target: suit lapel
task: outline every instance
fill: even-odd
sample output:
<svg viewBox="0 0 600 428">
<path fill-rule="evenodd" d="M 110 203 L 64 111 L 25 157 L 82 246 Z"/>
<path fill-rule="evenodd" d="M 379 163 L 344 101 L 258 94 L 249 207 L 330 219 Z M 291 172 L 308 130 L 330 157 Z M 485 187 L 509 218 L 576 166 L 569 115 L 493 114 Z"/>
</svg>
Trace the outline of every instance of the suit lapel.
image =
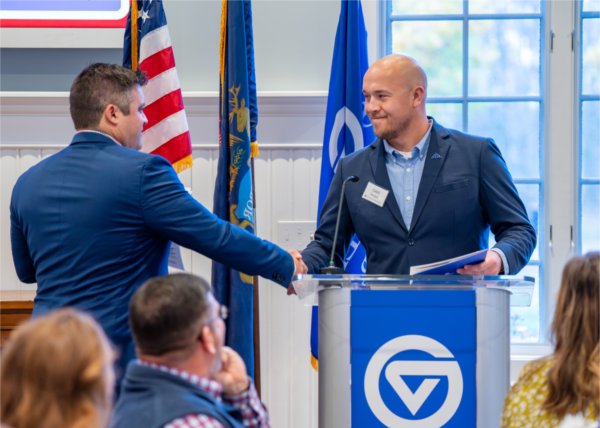
<svg viewBox="0 0 600 428">
<path fill-rule="evenodd" d="M 411 225 L 411 230 L 415 226 L 420 216 L 432 190 L 434 184 L 445 161 L 450 145 L 448 140 L 449 134 L 445 129 L 434 121 L 430 136 L 429 146 L 421 179 L 418 191 L 413 215 Z"/>
<path fill-rule="evenodd" d="M 385 150 L 382 140 L 378 139 L 370 145 L 371 149 L 369 156 L 369 159 L 371 166 L 375 184 L 389 191 L 384 206 L 390 211 L 392 215 L 406 232 L 407 228 L 401 214 L 398 203 L 395 198 L 385 163 Z"/>
</svg>

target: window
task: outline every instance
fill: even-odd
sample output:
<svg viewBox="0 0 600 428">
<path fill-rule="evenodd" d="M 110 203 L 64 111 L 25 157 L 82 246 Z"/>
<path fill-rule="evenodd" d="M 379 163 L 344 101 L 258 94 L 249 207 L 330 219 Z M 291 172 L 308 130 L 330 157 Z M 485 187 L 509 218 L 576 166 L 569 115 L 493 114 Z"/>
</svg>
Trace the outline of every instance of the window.
<svg viewBox="0 0 600 428">
<path fill-rule="evenodd" d="M 492 137 L 500 148 L 526 207 L 530 219 L 536 230 L 543 230 L 543 177 L 544 121 L 545 93 L 544 89 L 545 71 L 545 9 L 542 0 L 442 0 L 393 0 L 387 2 L 386 21 L 386 53 L 405 53 L 418 60 L 425 69 L 429 78 L 428 113 L 445 126 L 478 135 Z M 537 342 L 542 340 L 540 332 L 540 290 L 544 290 L 543 275 L 544 257 L 536 247 L 529 264 L 519 275 L 533 276 L 536 282 L 532 306 L 527 308 L 511 308 L 512 342 Z M 598 27 L 596 27 L 594 40 L 598 40 Z M 598 114 L 597 96 L 594 114 Z M 600 187 L 596 176 L 596 189 Z"/>
<path fill-rule="evenodd" d="M 579 123 L 579 248 L 580 252 L 584 253 L 591 250 L 598 250 L 600 246 L 600 169 L 599 165 L 600 153 L 600 1 L 585 0 L 580 4 L 579 49 L 579 68 L 580 72 L 578 89 Z"/>
</svg>

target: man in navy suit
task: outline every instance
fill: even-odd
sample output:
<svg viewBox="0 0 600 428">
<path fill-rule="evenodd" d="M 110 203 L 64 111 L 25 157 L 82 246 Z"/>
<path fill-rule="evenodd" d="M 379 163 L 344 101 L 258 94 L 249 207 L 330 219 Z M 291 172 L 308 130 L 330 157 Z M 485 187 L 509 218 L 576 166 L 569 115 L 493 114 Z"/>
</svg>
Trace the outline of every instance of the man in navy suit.
<svg viewBox="0 0 600 428">
<path fill-rule="evenodd" d="M 14 187 L 11 202 L 11 245 L 16 271 L 21 281 L 38 284 L 33 312 L 34 316 L 59 307 L 75 306 L 91 313 L 101 324 L 112 341 L 120 350 L 120 365 L 122 369 L 134 353 L 127 317 L 127 305 L 134 291 L 147 279 L 167 273 L 170 240 L 247 274 L 259 275 L 285 286 L 289 285 L 295 271 L 303 271 L 300 262 L 282 249 L 218 218 L 190 196 L 167 161 L 161 157 L 140 152 L 142 127 L 145 123 L 143 86 L 146 78 L 118 65 L 94 64 L 82 71 L 71 86 L 70 111 L 77 132 L 68 147 L 35 165 L 21 176 Z"/>
<path fill-rule="evenodd" d="M 339 161 L 337 168 L 321 213 L 320 224 L 314 239 L 301 254 L 310 271 L 315 273 L 329 261 L 342 186 L 347 177 L 356 176 L 360 181 L 347 183 L 341 212 L 340 233 L 336 248 L 336 261 L 339 266 L 352 236 L 355 232 L 367 252 L 367 274 L 408 274 L 411 266 L 452 258 L 488 247 L 489 229 L 494 235 L 496 243 L 481 263 L 465 266 L 457 270 L 458 274 L 475 275 L 517 274 L 527 263 L 536 245 L 536 234 L 498 148 L 491 139 L 474 136 L 445 128 L 426 115 L 427 78 L 423 70 L 412 58 L 401 55 L 390 55 L 375 62 L 365 74 L 363 84 L 366 110 L 378 139 L 369 146 Z"/>
</svg>

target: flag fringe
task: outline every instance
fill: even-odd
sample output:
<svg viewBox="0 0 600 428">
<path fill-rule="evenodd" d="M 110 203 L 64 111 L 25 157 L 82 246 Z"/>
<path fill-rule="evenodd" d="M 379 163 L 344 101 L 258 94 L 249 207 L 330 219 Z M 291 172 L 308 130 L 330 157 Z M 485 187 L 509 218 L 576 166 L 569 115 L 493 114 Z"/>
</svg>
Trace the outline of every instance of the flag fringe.
<svg viewBox="0 0 600 428">
<path fill-rule="evenodd" d="M 311 366 L 312 366 L 314 370 L 318 372 L 318 359 L 311 355 Z"/>
<path fill-rule="evenodd" d="M 259 156 L 259 146 L 257 142 L 256 141 L 250 143 L 250 156 L 253 158 L 255 158 Z"/>
<path fill-rule="evenodd" d="M 225 70 L 226 41 L 227 37 L 227 0 L 222 0 L 222 10 L 220 28 L 220 41 L 219 45 L 220 59 L 220 81 L 221 91 L 226 91 L 226 88 L 224 88 Z"/>
<path fill-rule="evenodd" d="M 193 163 L 192 155 L 189 155 L 173 163 L 172 165 L 175 170 L 178 174 L 183 171 L 187 169 L 192 167 Z"/>
</svg>

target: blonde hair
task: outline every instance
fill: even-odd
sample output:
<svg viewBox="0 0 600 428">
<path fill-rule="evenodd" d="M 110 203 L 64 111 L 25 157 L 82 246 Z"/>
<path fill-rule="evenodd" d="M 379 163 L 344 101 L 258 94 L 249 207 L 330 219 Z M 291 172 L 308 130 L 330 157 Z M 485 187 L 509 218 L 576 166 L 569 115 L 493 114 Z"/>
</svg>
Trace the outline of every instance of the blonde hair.
<svg viewBox="0 0 600 428">
<path fill-rule="evenodd" d="M 548 373 L 548 383 L 549 391 L 544 404 L 545 409 L 561 418 L 567 414 L 585 411 L 591 405 L 595 416 L 599 415 L 600 398 L 600 252 L 594 252 L 571 259 L 564 268 L 552 328 L 556 344 L 553 364 Z"/>
<path fill-rule="evenodd" d="M 108 340 L 100 327 L 90 316 L 73 309 L 62 309 L 31 320 L 16 328 L 1 356 L 0 421 L 14 428 L 72 428 L 105 427 L 108 423 L 112 406 L 114 383 L 113 361 L 114 355 Z"/>
</svg>

